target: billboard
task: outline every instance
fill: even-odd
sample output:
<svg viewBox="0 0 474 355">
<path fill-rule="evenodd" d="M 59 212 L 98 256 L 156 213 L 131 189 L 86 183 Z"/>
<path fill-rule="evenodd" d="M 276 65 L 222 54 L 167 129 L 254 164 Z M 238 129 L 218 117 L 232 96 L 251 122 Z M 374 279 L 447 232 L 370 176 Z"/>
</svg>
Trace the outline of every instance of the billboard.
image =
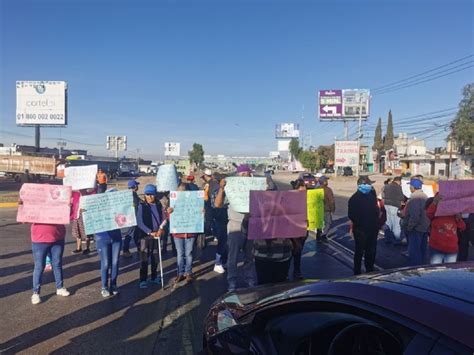
<svg viewBox="0 0 474 355">
<path fill-rule="evenodd" d="M 321 119 L 326 118 L 335 119 L 333 118 L 338 118 L 342 117 L 343 110 L 342 105 L 342 90 L 319 90 L 319 116 Z"/>
<path fill-rule="evenodd" d="M 299 124 L 289 123 L 280 123 L 276 125 L 275 134 L 276 139 L 280 138 L 299 138 L 300 134 L 299 129 Z"/>
<path fill-rule="evenodd" d="M 107 150 L 114 151 L 126 151 L 127 149 L 127 136 L 107 136 Z"/>
<path fill-rule="evenodd" d="M 359 141 L 335 141 L 335 167 L 339 166 L 344 167 L 348 166 L 353 167 L 359 167 L 359 156 L 360 158 L 359 149 Z"/>
<path fill-rule="evenodd" d="M 343 118 L 350 118 L 359 119 L 359 117 L 365 120 L 369 115 L 370 91 L 365 89 L 347 89 L 343 91 Z"/>
<path fill-rule="evenodd" d="M 341 120 L 345 121 L 350 120 L 366 120 L 370 113 L 370 91 L 366 89 L 341 89 L 336 90 L 320 90 L 318 95 L 319 115 L 320 120 Z"/>
<path fill-rule="evenodd" d="M 16 81 L 16 124 L 21 126 L 36 125 L 63 126 L 67 125 L 67 84 L 63 81 Z"/>
<path fill-rule="evenodd" d="M 289 150 L 289 148 L 290 140 L 279 140 L 278 143 L 278 151 L 281 152 L 288 152 Z"/>
<path fill-rule="evenodd" d="M 165 151 L 164 155 L 167 156 L 180 156 L 180 143 L 176 143 L 166 142 L 165 145 Z"/>
</svg>

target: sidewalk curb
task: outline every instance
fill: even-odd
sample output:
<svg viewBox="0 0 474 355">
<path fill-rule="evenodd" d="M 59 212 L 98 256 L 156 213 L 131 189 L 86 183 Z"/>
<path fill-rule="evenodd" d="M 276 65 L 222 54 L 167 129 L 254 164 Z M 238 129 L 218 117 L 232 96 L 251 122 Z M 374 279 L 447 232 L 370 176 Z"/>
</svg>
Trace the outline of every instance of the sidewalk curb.
<svg viewBox="0 0 474 355">
<path fill-rule="evenodd" d="M 16 207 L 18 206 L 18 202 L 3 202 L 1 203 L 0 204 L 0 208 L 11 208 Z"/>
</svg>

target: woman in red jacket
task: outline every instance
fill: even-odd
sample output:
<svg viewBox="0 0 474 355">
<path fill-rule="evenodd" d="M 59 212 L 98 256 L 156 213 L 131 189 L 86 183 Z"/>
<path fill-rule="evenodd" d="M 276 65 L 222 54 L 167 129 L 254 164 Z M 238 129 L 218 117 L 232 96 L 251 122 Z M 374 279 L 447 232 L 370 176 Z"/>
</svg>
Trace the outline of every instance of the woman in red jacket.
<svg viewBox="0 0 474 355">
<path fill-rule="evenodd" d="M 466 227 L 464 222 L 460 215 L 450 216 L 435 216 L 437 209 L 437 207 L 442 198 L 438 193 L 434 198 L 432 203 L 427 208 L 426 213 L 431 222 L 431 226 L 429 242 L 431 254 L 430 260 L 430 264 L 438 264 L 443 263 L 456 262 L 458 250 L 458 241 L 457 230 L 463 231 Z"/>
</svg>

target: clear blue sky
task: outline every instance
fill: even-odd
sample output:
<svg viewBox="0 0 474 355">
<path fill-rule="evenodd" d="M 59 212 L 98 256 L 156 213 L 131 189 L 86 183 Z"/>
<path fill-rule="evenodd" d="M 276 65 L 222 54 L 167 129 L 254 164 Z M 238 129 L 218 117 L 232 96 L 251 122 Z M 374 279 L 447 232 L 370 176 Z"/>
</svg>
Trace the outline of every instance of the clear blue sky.
<svg viewBox="0 0 474 355">
<path fill-rule="evenodd" d="M 165 140 L 181 142 L 184 150 L 189 149 L 193 142 L 202 143 L 207 154 L 251 154 L 266 155 L 275 148 L 274 125 L 279 122 L 300 122 L 314 145 L 331 143 L 336 135 L 342 138 L 342 123 L 320 123 L 316 115 L 317 91 L 321 89 L 354 88 L 374 88 L 421 72 L 473 53 L 473 2 L 469 0 L 423 1 L 249 1 L 99 1 L 1 0 L 1 76 L 0 143 L 34 143 L 34 128 L 15 127 L 15 80 L 66 80 L 69 86 L 68 106 L 69 124 L 66 129 L 46 128 L 42 130 L 42 145 L 55 146 L 55 136 L 93 145 L 81 146 L 95 153 L 105 153 L 105 135 L 128 135 L 130 150 L 139 148 L 146 158 L 161 156 Z M 459 102 L 462 86 L 473 79 L 473 71 L 466 70 L 428 83 L 373 98 L 371 116 L 367 126 L 371 127 L 379 116 L 386 120 L 388 110 L 392 109 L 395 124 L 404 117 L 456 106 Z M 440 145 L 442 136 L 428 140 L 429 145 Z M 81 145 L 68 143 L 68 149 Z"/>
</svg>

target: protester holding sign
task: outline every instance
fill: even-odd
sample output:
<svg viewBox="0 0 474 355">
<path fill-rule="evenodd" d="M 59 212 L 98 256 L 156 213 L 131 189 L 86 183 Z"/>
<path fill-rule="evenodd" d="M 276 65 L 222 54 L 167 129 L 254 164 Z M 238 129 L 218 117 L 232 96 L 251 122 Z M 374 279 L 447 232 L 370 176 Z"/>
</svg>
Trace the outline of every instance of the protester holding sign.
<svg viewBox="0 0 474 355">
<path fill-rule="evenodd" d="M 123 256 L 127 257 L 131 257 L 130 248 L 130 244 L 132 236 L 138 251 L 139 249 L 139 245 L 140 231 L 137 226 L 133 226 L 125 229 L 122 233 L 125 235 L 123 245 Z M 132 190 L 133 194 L 133 203 L 136 215 L 137 215 L 139 206 L 141 202 L 141 200 L 137 193 L 139 184 L 139 182 L 133 179 L 128 181 L 128 189 Z"/>
<path fill-rule="evenodd" d="M 293 242 L 293 279 L 295 280 L 304 279 L 301 271 L 301 260 L 305 242 L 308 236 L 307 232 L 306 235 L 299 238 L 295 238 Z M 307 191 L 305 183 L 303 179 L 297 179 L 294 185 L 295 190 L 302 191 Z"/>
<path fill-rule="evenodd" d="M 96 176 L 96 179 L 98 187 L 97 193 L 104 193 L 107 189 L 107 182 L 108 182 L 106 173 L 101 169 L 98 169 L 98 172 Z"/>
<path fill-rule="evenodd" d="M 157 190 L 155 185 L 149 184 L 144 187 L 145 201 L 139 205 L 137 217 L 138 227 L 142 232 L 142 237 L 140 241 L 140 279 L 139 288 L 148 288 L 147 280 L 148 270 L 148 260 L 151 259 L 151 277 L 150 282 L 156 284 L 161 284 L 161 280 L 158 274 L 157 270 L 159 259 L 158 255 L 159 249 L 159 241 L 155 238 L 160 238 L 164 234 L 162 223 L 163 223 L 162 206 L 157 197 Z"/>
<path fill-rule="evenodd" d="M 170 194 L 171 207 L 167 210 L 170 215 L 170 227 L 177 252 L 177 276 L 174 281 L 175 285 L 184 280 L 188 283 L 193 281 L 192 269 L 193 257 L 193 250 L 197 233 L 202 233 L 204 228 L 204 196 L 203 192 L 195 192 L 184 195 L 180 192 L 189 191 L 188 184 L 181 183 L 178 188 L 178 191 L 172 191 Z"/>
<path fill-rule="evenodd" d="M 243 266 L 245 281 L 250 288 L 256 284 L 254 269 L 253 242 L 247 238 L 250 189 L 257 189 L 264 190 L 264 188 L 258 188 L 260 183 L 259 179 L 263 179 L 261 182 L 266 185 L 266 178 L 251 178 L 251 169 L 247 164 L 243 164 L 237 167 L 237 178 L 230 178 L 228 179 L 239 179 L 238 182 L 235 180 L 232 189 L 227 190 L 226 183 L 226 179 L 220 180 L 219 189 L 215 199 L 215 206 L 219 208 L 225 205 L 226 193 L 232 196 L 229 200 L 230 204 L 228 210 L 228 214 L 229 220 L 227 228 L 228 234 L 227 240 L 228 250 L 228 273 L 227 278 L 229 291 L 234 291 L 237 287 L 238 274 L 237 267 L 238 254 L 242 248 L 244 251 L 244 264 Z M 250 184 L 245 184 L 247 179 Z M 253 183 L 255 187 L 250 187 Z"/>
<path fill-rule="evenodd" d="M 90 245 L 93 235 L 86 235 L 83 218 L 83 211 L 79 209 L 75 215 L 71 216 L 71 232 L 73 237 L 76 241 L 76 249 L 72 251 L 73 254 L 77 254 L 82 253 L 86 255 L 90 253 Z M 81 196 L 85 196 L 94 194 L 96 192 L 92 189 L 88 190 L 83 190 L 78 191 L 74 191 L 72 195 L 73 208 L 80 205 Z M 82 241 L 84 240 L 86 244 L 86 248 L 82 251 Z"/>
<path fill-rule="evenodd" d="M 466 225 L 463 220 L 460 214 L 449 216 L 436 216 L 437 209 L 440 201 L 442 200 L 442 196 L 438 192 L 435 196 L 433 200 L 428 206 L 426 213 L 431 222 L 429 243 L 430 249 L 430 264 L 436 264 L 453 262 L 457 262 L 458 248 L 458 230 L 462 232 L 466 229 Z"/>
</svg>

